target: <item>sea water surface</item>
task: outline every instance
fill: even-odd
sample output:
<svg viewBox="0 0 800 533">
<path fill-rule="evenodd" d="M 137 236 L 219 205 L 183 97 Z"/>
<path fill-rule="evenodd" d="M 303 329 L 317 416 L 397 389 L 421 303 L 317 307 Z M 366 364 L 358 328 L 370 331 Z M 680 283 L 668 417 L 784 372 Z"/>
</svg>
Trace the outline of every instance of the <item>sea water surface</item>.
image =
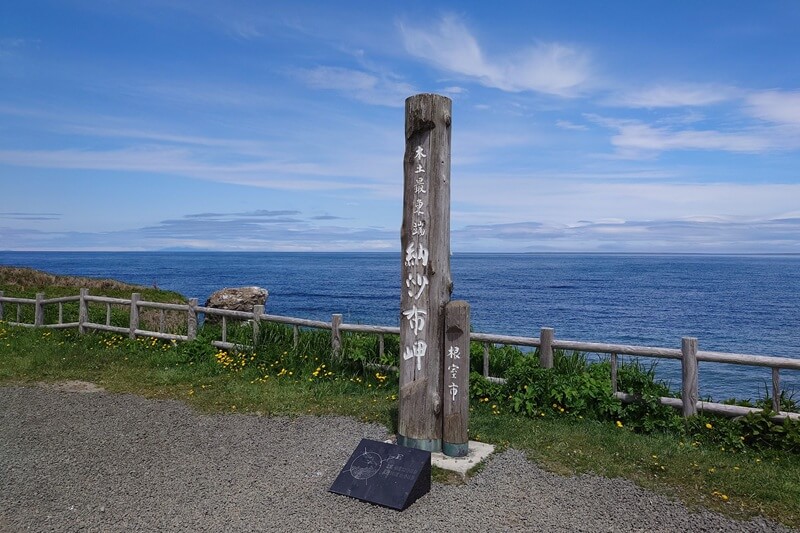
<svg viewBox="0 0 800 533">
<path fill-rule="evenodd" d="M 556 339 L 680 348 L 682 336 L 698 337 L 699 349 L 800 358 L 800 256 L 642 255 L 556 254 L 457 254 L 452 255 L 453 298 L 470 301 L 474 331 L 536 337 L 543 326 L 555 328 Z M 203 301 L 214 291 L 223 287 L 255 285 L 269 289 L 268 313 L 329 321 L 332 313 L 343 313 L 345 322 L 397 326 L 400 319 L 400 253 L 231 253 L 171 252 L 0 252 L 0 264 L 31 267 L 59 274 L 109 278 L 172 290 Z M 772 376 L 767 368 L 700 363 L 700 391 L 701 397 L 754 399 L 763 396 Z M 680 385 L 680 370 L 676 361 L 659 360 L 656 372 L 676 390 Z M 782 371 L 782 385 L 800 399 L 800 371 Z"/>
</svg>

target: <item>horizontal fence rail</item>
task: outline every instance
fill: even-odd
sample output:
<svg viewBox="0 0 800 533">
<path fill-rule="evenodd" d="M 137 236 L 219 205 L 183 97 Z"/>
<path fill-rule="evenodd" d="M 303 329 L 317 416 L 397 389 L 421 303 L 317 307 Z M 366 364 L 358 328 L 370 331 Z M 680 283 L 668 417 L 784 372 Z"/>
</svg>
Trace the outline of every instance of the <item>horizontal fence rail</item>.
<svg viewBox="0 0 800 533">
<path fill-rule="evenodd" d="M 36 298 L 6 297 L 0 290 L 0 319 L 14 326 L 50 328 L 54 329 L 77 328 L 81 334 L 89 330 L 106 331 L 126 335 L 130 338 L 147 337 L 173 341 L 190 341 L 196 339 L 198 315 L 221 317 L 221 340 L 210 341 L 214 346 L 224 349 L 252 349 L 258 344 L 261 322 L 271 322 L 292 326 L 294 346 L 298 346 L 299 328 L 331 330 L 331 352 L 334 358 L 341 357 L 342 343 L 341 332 L 374 334 L 379 336 L 379 356 L 384 356 L 384 335 L 400 335 L 400 327 L 353 324 L 342 323 L 342 314 L 333 314 L 330 322 L 283 316 L 264 313 L 264 306 L 255 306 L 252 311 L 238 311 L 199 306 L 196 299 L 191 299 L 185 304 L 153 302 L 141 300 L 139 293 L 133 293 L 130 299 L 88 295 L 88 289 L 80 289 L 80 295 L 45 299 L 44 293 L 37 293 Z M 576 341 L 556 339 L 552 328 L 541 328 L 539 337 L 529 337 L 470 332 L 470 340 L 483 345 L 483 376 L 493 382 L 505 383 L 505 378 L 489 375 L 489 349 L 493 344 L 538 348 L 540 365 L 545 368 L 553 368 L 553 349 L 610 355 L 612 394 L 624 403 L 639 401 L 635 395 L 617 391 L 618 356 L 631 356 L 680 360 L 682 367 L 681 398 L 664 397 L 658 398 L 661 404 L 681 409 L 685 417 L 704 412 L 736 417 L 763 411 L 756 408 L 701 401 L 698 394 L 698 361 L 772 368 L 772 409 L 776 419 L 789 418 L 800 421 L 800 414 L 780 411 L 780 370 L 800 370 L 800 359 L 781 357 L 697 350 L 697 339 L 684 337 L 680 349 Z M 228 318 L 249 323 L 252 329 L 252 344 L 231 343 L 227 340 Z M 165 332 L 165 315 L 167 311 L 186 314 L 186 335 Z M 160 311 L 159 332 L 140 328 L 140 309 L 154 309 Z M 129 307 L 129 323 L 127 327 L 111 325 L 111 306 Z M 106 304 L 106 319 L 104 324 L 89 322 L 88 303 Z M 63 322 L 63 304 L 78 302 L 78 322 Z M 44 306 L 59 305 L 57 323 L 44 324 Z M 22 305 L 34 305 L 34 323 L 22 322 Z M 16 306 L 16 320 L 9 320 L 5 315 L 7 303 Z"/>
</svg>

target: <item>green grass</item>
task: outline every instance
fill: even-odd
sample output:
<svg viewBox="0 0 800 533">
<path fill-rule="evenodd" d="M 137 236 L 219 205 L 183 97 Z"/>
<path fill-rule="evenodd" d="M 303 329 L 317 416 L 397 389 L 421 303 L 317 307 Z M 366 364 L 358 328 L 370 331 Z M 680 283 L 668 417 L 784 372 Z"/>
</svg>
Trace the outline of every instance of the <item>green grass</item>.
<svg viewBox="0 0 800 533">
<path fill-rule="evenodd" d="M 345 415 L 386 425 L 392 432 L 396 429 L 397 385 L 392 379 L 378 380 L 371 370 L 366 372 L 353 365 L 335 365 L 323 357 L 322 336 L 305 344 L 322 352 L 284 350 L 282 346 L 261 347 L 253 360 L 251 354 L 242 354 L 246 366 L 234 372 L 221 363 L 220 351 L 211 348 L 208 357 L 199 356 L 191 343 L 179 345 L 160 341 L 124 339 L 118 336 L 13 327 L 0 323 L 0 384 L 80 380 L 91 381 L 113 392 L 130 392 L 148 397 L 178 399 L 206 412 L 247 412 L 265 415 Z M 739 517 L 763 515 L 795 527 L 800 526 L 800 462 L 794 454 L 773 452 L 725 451 L 706 445 L 695 446 L 670 435 L 641 435 L 609 423 L 552 416 L 532 418 L 494 409 L 487 403 L 473 402 L 470 425 L 471 438 L 525 451 L 532 460 L 559 474 L 589 473 L 631 479 L 637 484 L 680 499 L 691 506 L 701 506 Z M 440 482 L 457 482 L 449 473 L 437 472 L 433 479 Z M 313 374 L 323 363 L 335 375 L 319 377 Z"/>
</svg>

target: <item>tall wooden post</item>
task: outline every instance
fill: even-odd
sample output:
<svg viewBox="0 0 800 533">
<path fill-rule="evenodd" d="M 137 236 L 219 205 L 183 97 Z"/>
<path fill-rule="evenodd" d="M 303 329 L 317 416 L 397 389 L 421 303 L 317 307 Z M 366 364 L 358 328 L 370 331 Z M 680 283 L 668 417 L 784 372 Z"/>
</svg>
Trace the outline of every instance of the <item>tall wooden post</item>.
<svg viewBox="0 0 800 533">
<path fill-rule="evenodd" d="M 401 231 L 401 292 L 400 341 L 401 345 L 398 444 L 435 452 L 442 451 L 442 376 L 444 349 L 444 306 L 449 301 L 452 285 L 450 274 L 450 184 L 451 100 L 443 96 L 431 94 L 419 94 L 406 99 L 403 220 Z"/>
<path fill-rule="evenodd" d="M 445 307 L 445 349 L 443 365 L 444 387 L 444 410 L 442 450 L 445 455 L 456 457 L 468 456 L 469 384 L 470 358 L 470 308 L 468 302 L 459 300 L 450 302 Z"/>
</svg>

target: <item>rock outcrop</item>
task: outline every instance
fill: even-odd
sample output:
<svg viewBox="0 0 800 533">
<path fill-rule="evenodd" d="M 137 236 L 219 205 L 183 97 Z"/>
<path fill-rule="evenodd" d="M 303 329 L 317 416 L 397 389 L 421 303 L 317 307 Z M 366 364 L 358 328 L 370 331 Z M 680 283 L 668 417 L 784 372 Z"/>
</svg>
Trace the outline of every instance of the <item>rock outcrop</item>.
<svg viewBox="0 0 800 533">
<path fill-rule="evenodd" d="M 214 292 L 205 303 L 205 307 L 230 310 L 251 312 L 254 305 L 265 305 L 269 294 L 267 290 L 263 288 L 255 286 L 251 287 L 225 288 Z M 206 321 L 212 323 L 221 321 L 221 317 L 210 314 L 206 316 Z"/>
</svg>

